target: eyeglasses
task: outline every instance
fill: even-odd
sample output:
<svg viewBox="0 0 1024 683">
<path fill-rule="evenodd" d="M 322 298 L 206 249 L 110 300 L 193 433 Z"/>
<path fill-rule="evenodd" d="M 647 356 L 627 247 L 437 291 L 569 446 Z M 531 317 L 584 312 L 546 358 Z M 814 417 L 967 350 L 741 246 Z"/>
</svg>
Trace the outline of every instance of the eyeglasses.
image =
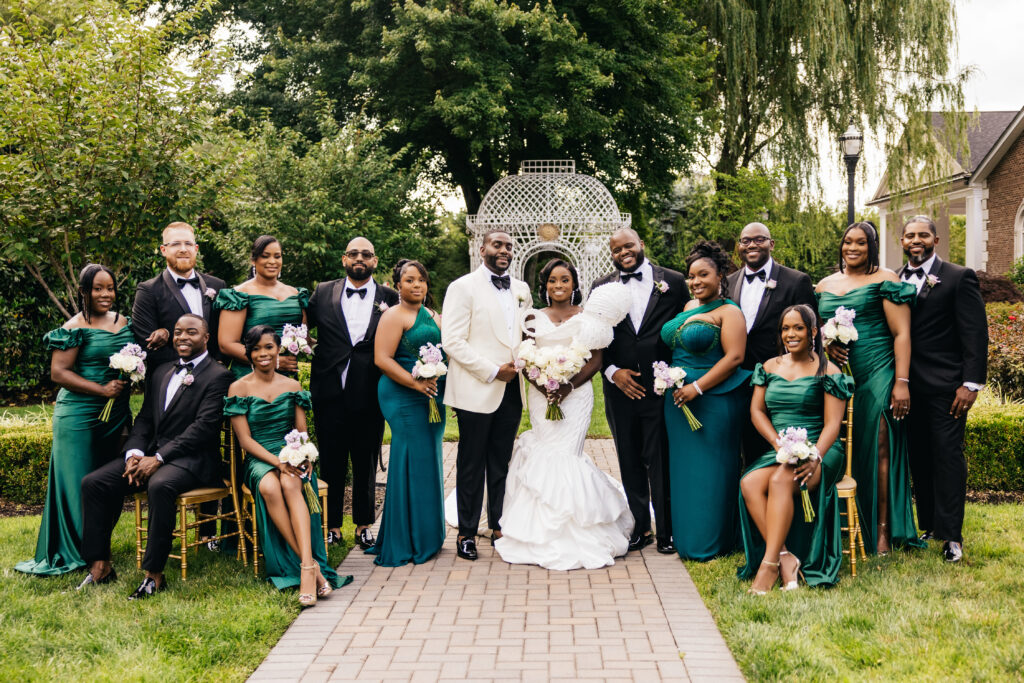
<svg viewBox="0 0 1024 683">
<path fill-rule="evenodd" d="M 738 240 L 739 244 L 743 246 L 747 246 L 753 243 L 759 246 L 762 246 L 768 243 L 772 238 L 765 236 L 757 236 L 755 237 L 743 237 Z"/>
<path fill-rule="evenodd" d="M 355 259 L 361 257 L 365 260 L 369 260 L 375 258 L 375 253 L 371 251 L 367 250 L 351 250 L 344 253 L 349 259 Z"/>
<path fill-rule="evenodd" d="M 178 249 L 184 247 L 190 249 L 195 247 L 198 245 L 194 242 L 190 241 L 174 241 L 176 242 L 166 243 L 161 246 L 163 246 L 172 249 Z"/>
</svg>

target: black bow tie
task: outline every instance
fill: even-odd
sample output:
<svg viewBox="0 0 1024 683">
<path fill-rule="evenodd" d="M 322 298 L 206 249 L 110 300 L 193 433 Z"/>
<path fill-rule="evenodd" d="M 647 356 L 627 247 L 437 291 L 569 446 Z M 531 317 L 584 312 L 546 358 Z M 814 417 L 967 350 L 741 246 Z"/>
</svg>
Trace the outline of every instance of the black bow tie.
<svg viewBox="0 0 1024 683">
<path fill-rule="evenodd" d="M 509 290 L 511 282 L 509 275 L 492 275 L 491 280 L 494 286 L 499 290 Z"/>
<path fill-rule="evenodd" d="M 923 276 L 924 274 L 923 268 L 907 268 L 904 272 L 904 277 L 909 278 L 915 276 Z"/>
<path fill-rule="evenodd" d="M 200 286 L 199 276 L 195 276 L 191 278 L 180 278 L 176 281 L 179 288 L 183 288 L 187 285 L 191 285 L 197 288 Z"/>
<path fill-rule="evenodd" d="M 350 298 L 357 293 L 361 299 L 365 299 L 367 292 L 367 288 L 356 289 L 350 288 L 346 288 L 346 297 Z"/>
<path fill-rule="evenodd" d="M 754 279 L 759 279 L 762 281 L 766 281 L 766 274 L 764 270 L 760 270 L 754 273 L 745 273 L 746 282 L 749 283 L 753 282 Z"/>
<path fill-rule="evenodd" d="M 175 373 L 179 372 L 183 369 L 190 371 L 192 370 L 194 366 L 193 362 L 186 362 L 179 360 L 176 364 L 175 369 Z"/>
<path fill-rule="evenodd" d="M 634 272 L 632 273 L 623 273 L 620 278 L 621 282 L 625 283 L 632 279 L 636 279 L 639 283 L 643 278 L 643 272 Z"/>
</svg>

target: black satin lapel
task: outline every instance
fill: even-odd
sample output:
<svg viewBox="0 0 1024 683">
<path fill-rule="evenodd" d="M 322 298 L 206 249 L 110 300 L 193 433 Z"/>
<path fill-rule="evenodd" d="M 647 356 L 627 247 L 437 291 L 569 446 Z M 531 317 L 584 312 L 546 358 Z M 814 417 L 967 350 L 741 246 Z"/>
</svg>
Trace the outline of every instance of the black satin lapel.
<svg viewBox="0 0 1024 683">
<path fill-rule="evenodd" d="M 174 279 L 171 275 L 169 271 L 165 269 L 162 276 L 165 284 L 172 296 L 178 302 L 182 314 L 191 313 L 191 311 L 181 291 Z"/>
<path fill-rule="evenodd" d="M 208 323 L 211 321 L 212 311 L 212 301 L 206 296 L 207 286 L 202 274 L 196 273 L 199 279 L 203 317 Z"/>
<path fill-rule="evenodd" d="M 373 306 L 366 333 L 364 335 L 364 340 L 373 338 L 377 325 L 382 314 L 380 306 L 383 301 L 384 291 L 382 286 L 376 284 Z"/>
<path fill-rule="evenodd" d="M 350 347 L 352 344 L 346 321 L 342 311 L 341 302 L 341 296 L 346 280 L 345 279 L 335 281 L 332 291 L 331 296 L 332 315 L 336 316 L 338 324 L 344 338 Z"/>
<path fill-rule="evenodd" d="M 164 407 L 166 400 L 166 395 L 171 375 L 173 374 L 173 364 L 167 371 L 163 377 L 159 382 L 158 401 L 155 407 L 155 423 L 157 426 L 162 419 L 165 412 Z"/>
<path fill-rule="evenodd" d="M 771 297 L 774 290 L 767 287 L 769 281 L 766 281 L 766 285 L 753 322 L 751 329 L 758 325 L 764 315 Z M 777 262 L 773 262 L 772 268 L 768 276 L 768 280 L 774 280 L 777 288 L 779 285 L 780 266 Z"/>
<path fill-rule="evenodd" d="M 924 301 L 930 293 L 932 288 L 928 284 L 927 277 L 933 275 L 937 277 L 943 262 L 940 257 L 936 256 L 934 261 L 917 296 L 917 302 L 919 303 Z"/>
<path fill-rule="evenodd" d="M 165 415 L 171 413 L 175 408 L 182 397 L 186 392 L 187 386 L 183 383 L 181 383 L 176 393 L 172 398 L 170 403 L 164 411 Z M 199 377 L 207 368 L 211 362 L 209 354 L 192 372 L 193 380 L 193 387 L 199 381 Z M 173 370 L 168 376 L 168 385 L 170 377 L 173 373 Z M 165 386 L 165 394 L 166 392 L 166 384 Z"/>
<path fill-rule="evenodd" d="M 654 310 L 661 297 L 661 294 L 658 289 L 657 284 L 663 277 L 664 271 L 659 267 L 652 265 L 652 287 L 643 318 L 637 330 L 638 336 L 653 315 Z"/>
</svg>

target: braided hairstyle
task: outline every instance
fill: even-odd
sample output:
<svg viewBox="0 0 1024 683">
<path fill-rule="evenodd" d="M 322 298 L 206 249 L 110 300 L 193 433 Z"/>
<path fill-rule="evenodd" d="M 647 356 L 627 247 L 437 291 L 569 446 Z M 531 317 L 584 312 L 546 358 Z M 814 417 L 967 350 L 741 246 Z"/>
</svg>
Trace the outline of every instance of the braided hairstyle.
<svg viewBox="0 0 1024 683">
<path fill-rule="evenodd" d="M 734 265 L 728 252 L 723 249 L 716 241 L 701 240 L 693 246 L 685 261 L 687 270 L 696 262 L 703 259 L 711 261 L 721 279 L 721 295 L 724 299 L 729 297 L 728 282 L 725 276 L 733 269 Z"/>
</svg>

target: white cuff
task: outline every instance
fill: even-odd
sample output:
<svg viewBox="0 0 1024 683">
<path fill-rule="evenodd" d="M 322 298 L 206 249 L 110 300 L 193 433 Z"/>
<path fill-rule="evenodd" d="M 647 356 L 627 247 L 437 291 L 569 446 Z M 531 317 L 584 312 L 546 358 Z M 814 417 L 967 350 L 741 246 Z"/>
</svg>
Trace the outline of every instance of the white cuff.
<svg viewBox="0 0 1024 683">
<path fill-rule="evenodd" d="M 125 453 L 125 461 L 126 461 L 133 457 L 144 457 L 144 452 L 139 449 L 131 449 Z"/>
<path fill-rule="evenodd" d="M 155 453 L 155 457 L 162 465 L 164 462 L 164 460 L 161 454 L 157 453 L 156 455 Z"/>
<path fill-rule="evenodd" d="M 620 369 L 619 367 L 613 364 L 614 365 L 609 365 L 607 369 L 605 370 L 604 374 L 608 381 L 614 383 L 613 378 L 614 373 Z"/>
<path fill-rule="evenodd" d="M 965 382 L 961 385 L 974 392 L 980 391 L 984 386 L 984 384 L 979 384 L 971 382 Z"/>
<path fill-rule="evenodd" d="M 496 365 L 486 381 L 488 384 L 494 381 L 499 371 L 501 366 Z"/>
</svg>

